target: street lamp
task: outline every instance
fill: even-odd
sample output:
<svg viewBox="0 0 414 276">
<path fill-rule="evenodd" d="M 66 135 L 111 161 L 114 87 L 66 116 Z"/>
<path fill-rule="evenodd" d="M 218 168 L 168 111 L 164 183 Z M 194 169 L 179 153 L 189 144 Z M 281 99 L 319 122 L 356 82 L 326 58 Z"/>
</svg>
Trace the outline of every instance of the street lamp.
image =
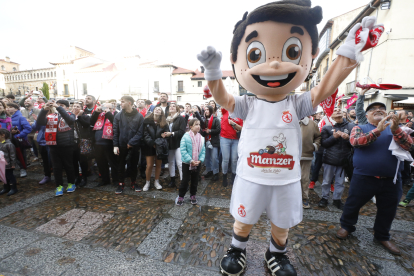
<svg viewBox="0 0 414 276">
<path fill-rule="evenodd" d="M 380 2 L 381 6 L 381 10 L 385 10 L 390 9 L 391 1 L 392 0 L 381 0 Z"/>
</svg>

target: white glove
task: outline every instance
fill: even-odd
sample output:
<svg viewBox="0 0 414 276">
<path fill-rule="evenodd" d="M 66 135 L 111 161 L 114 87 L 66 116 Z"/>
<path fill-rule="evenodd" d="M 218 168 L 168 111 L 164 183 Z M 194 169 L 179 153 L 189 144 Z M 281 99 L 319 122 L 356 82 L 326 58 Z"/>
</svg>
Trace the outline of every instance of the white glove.
<svg viewBox="0 0 414 276">
<path fill-rule="evenodd" d="M 222 54 L 221 52 L 217 52 L 214 47 L 208 45 L 207 50 L 202 50 L 200 54 L 197 55 L 197 59 L 202 63 L 205 69 L 204 75 L 206 80 L 210 81 L 217 80 L 222 78 L 222 72 L 220 68 L 220 64 L 222 59 Z"/>
<path fill-rule="evenodd" d="M 357 23 L 350 31 L 343 45 L 342 44 L 336 52 L 337 55 L 340 55 L 348 58 L 352 60 L 356 60 L 356 54 L 355 56 L 356 51 L 355 34 L 357 30 L 361 27 L 361 23 Z"/>
<path fill-rule="evenodd" d="M 115 155 L 119 155 L 119 147 L 114 147 L 114 153 Z"/>
<path fill-rule="evenodd" d="M 351 30 L 344 44 L 336 51 L 337 55 L 341 55 L 357 61 L 358 63 L 363 62 L 364 58 L 361 52 L 374 47 L 377 45 L 381 36 L 384 31 L 384 26 L 381 24 L 375 25 L 376 21 L 376 17 L 372 16 L 364 17 L 361 23 L 356 24 Z"/>
</svg>

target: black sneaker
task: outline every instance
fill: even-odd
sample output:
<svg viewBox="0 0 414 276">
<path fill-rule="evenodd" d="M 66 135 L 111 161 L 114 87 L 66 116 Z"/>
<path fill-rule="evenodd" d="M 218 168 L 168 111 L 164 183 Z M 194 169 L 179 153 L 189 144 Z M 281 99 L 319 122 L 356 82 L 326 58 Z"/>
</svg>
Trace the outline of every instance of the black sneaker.
<svg viewBox="0 0 414 276">
<path fill-rule="evenodd" d="M 344 205 L 341 200 L 333 200 L 333 205 L 338 208 L 338 209 L 343 210 L 343 207 Z"/>
<path fill-rule="evenodd" d="M 212 177 L 213 176 L 213 172 L 212 171 L 208 172 L 207 174 L 205 174 L 204 178 L 207 179 Z"/>
<path fill-rule="evenodd" d="M 218 181 L 219 179 L 219 177 L 218 172 L 216 175 L 215 173 L 212 179 L 212 181 Z"/>
<path fill-rule="evenodd" d="M 228 183 L 227 174 L 223 174 L 222 178 L 223 177 L 222 185 L 223 187 L 227 187 Z"/>
<path fill-rule="evenodd" d="M 131 184 L 131 190 L 133 190 L 134 192 L 135 188 L 136 184 L 137 185 L 135 181 L 132 181 Z"/>
<path fill-rule="evenodd" d="M 227 252 L 223 257 L 220 263 L 220 267 L 221 273 L 229 275 L 240 275 L 244 270 L 246 266 L 246 249 L 243 250 L 235 247 L 231 244 L 230 247 L 227 251 Z"/>
<path fill-rule="evenodd" d="M 328 203 L 328 200 L 324 198 L 323 198 L 319 201 L 318 206 L 323 208 L 327 207 Z"/>
<path fill-rule="evenodd" d="M 273 276 L 296 276 L 297 274 L 293 266 L 292 266 L 286 253 L 280 253 L 272 252 L 271 253 L 269 249 L 265 252 L 264 256 L 265 262 L 266 260 L 267 265 Z"/>
<path fill-rule="evenodd" d="M 87 185 L 87 179 L 83 178 L 82 179 L 79 185 L 81 187 L 83 187 Z"/>
<path fill-rule="evenodd" d="M 196 205 L 198 201 L 197 200 L 195 195 L 194 195 L 190 197 L 190 200 L 191 204 Z"/>
<path fill-rule="evenodd" d="M 139 184 L 135 183 L 135 192 L 141 192 L 142 190 L 142 189 Z"/>
<path fill-rule="evenodd" d="M 80 178 L 79 176 L 77 179 L 76 177 L 75 184 L 77 186 L 79 186 L 82 180 L 81 176 Z"/>
<path fill-rule="evenodd" d="M 119 183 L 119 184 L 115 192 L 115 194 L 121 194 L 122 193 L 124 188 L 124 184 L 123 183 Z"/>
</svg>

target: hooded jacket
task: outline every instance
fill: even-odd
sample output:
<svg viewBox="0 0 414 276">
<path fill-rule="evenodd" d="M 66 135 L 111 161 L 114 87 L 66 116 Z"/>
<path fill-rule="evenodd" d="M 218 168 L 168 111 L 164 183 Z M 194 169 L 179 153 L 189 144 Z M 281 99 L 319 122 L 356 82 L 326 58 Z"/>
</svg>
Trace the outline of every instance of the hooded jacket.
<svg viewBox="0 0 414 276">
<path fill-rule="evenodd" d="M 341 137 L 335 139 L 333 135 L 333 130 L 347 133 L 350 137 L 352 129 L 355 125 L 344 120 L 342 123 L 337 123 L 333 126 L 323 126 L 321 134 L 322 139 L 321 144 L 325 149 L 323 157 L 323 163 L 335 166 L 342 166 L 344 159 L 351 153 L 352 147 L 349 140 L 345 140 Z"/>
<path fill-rule="evenodd" d="M 183 136 L 186 132 L 185 133 L 186 127 L 186 122 L 185 118 L 180 115 L 178 115 L 174 120 L 172 126 L 171 131 L 168 131 L 173 133 L 173 135 L 168 138 L 169 148 L 170 150 L 174 150 L 180 147 L 180 142 Z"/>
<path fill-rule="evenodd" d="M 11 143 L 10 139 L 6 139 L 4 143 L 0 143 L 0 152 L 1 150 L 4 154 L 4 157 L 7 163 L 6 168 L 7 169 L 11 169 L 12 166 L 15 166 L 16 162 L 16 151 L 15 146 Z"/>
<path fill-rule="evenodd" d="M 139 146 L 141 140 L 143 135 L 143 123 L 144 119 L 142 115 L 137 110 L 133 108 L 130 114 L 123 110 L 114 116 L 113 126 L 113 130 L 114 134 L 113 139 L 113 146 L 127 148 L 127 145 L 134 146 Z"/>
<path fill-rule="evenodd" d="M 14 135 L 14 137 L 19 138 L 25 139 L 27 136 L 32 130 L 32 129 L 29 123 L 25 117 L 24 117 L 20 111 L 21 110 L 17 110 L 12 116 L 11 118 L 12 122 L 12 127 L 17 127 L 20 132 L 19 134 Z"/>
</svg>

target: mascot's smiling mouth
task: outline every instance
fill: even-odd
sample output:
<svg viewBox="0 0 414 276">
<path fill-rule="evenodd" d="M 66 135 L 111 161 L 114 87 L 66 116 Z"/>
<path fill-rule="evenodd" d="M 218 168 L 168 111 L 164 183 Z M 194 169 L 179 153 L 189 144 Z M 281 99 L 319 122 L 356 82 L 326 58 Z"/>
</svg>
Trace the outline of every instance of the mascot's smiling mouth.
<svg viewBox="0 0 414 276">
<path fill-rule="evenodd" d="M 283 75 L 275 76 L 270 76 L 252 75 L 252 76 L 257 82 L 263 86 L 268 87 L 276 88 L 277 87 L 281 87 L 285 85 L 291 81 L 295 76 L 297 72 L 293 72 L 293 73 Z"/>
</svg>

